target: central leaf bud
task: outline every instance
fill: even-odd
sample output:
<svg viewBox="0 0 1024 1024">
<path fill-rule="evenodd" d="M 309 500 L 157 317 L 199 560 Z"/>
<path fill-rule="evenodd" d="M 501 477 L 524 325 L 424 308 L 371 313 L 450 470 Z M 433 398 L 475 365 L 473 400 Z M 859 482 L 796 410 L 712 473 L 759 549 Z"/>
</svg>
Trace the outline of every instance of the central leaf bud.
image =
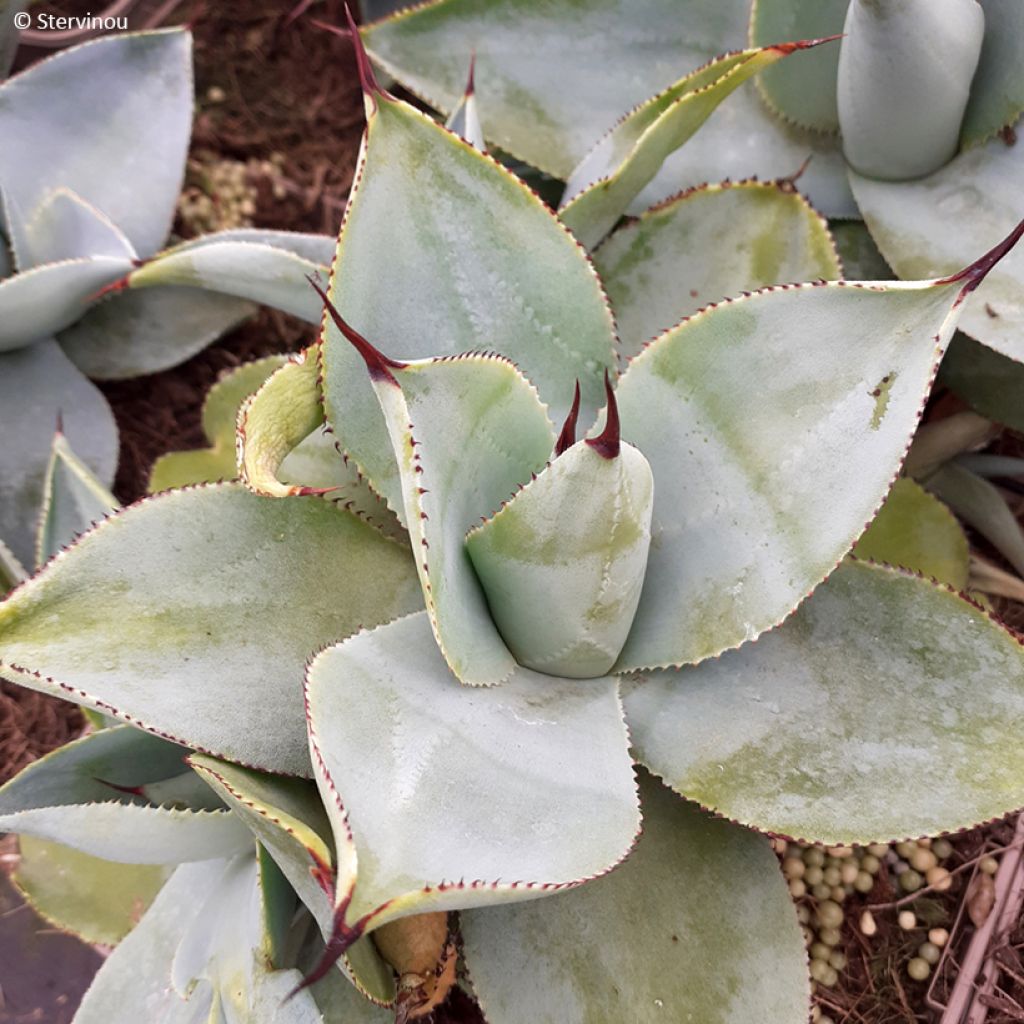
<svg viewBox="0 0 1024 1024">
<path fill-rule="evenodd" d="M 649 463 L 636 448 L 618 440 L 617 421 L 613 439 L 607 429 L 604 436 L 570 445 L 531 482 L 519 491 L 497 514 L 467 535 L 467 547 L 499 632 L 519 664 L 537 671 L 565 677 L 590 678 L 607 674 L 616 661 L 626 639 L 638 605 L 648 557 L 653 500 L 653 477 Z"/>
</svg>

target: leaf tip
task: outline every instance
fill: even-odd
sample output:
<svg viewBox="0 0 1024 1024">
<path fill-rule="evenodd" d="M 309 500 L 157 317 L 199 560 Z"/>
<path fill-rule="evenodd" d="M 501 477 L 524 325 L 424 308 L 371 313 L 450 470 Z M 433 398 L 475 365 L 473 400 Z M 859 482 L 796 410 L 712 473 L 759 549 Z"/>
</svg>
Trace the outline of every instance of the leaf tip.
<svg viewBox="0 0 1024 1024">
<path fill-rule="evenodd" d="M 350 342 L 363 358 L 372 379 L 377 380 L 384 379 L 397 386 L 397 382 L 391 371 L 404 369 L 407 364 L 387 357 L 377 349 L 364 337 L 352 328 L 342 317 L 327 294 L 312 275 L 307 275 L 307 279 L 319 296 L 332 319 L 345 338 Z"/>
<path fill-rule="evenodd" d="M 357 67 L 362 88 L 365 95 L 369 96 L 378 95 L 383 96 L 387 95 L 384 89 L 379 84 L 363 43 L 361 35 L 352 13 L 350 5 L 346 2 L 344 9 L 355 52 Z"/>
<path fill-rule="evenodd" d="M 587 444 L 603 457 L 610 460 L 618 457 L 620 450 L 620 421 L 614 391 L 611 386 L 610 378 L 606 368 L 605 373 L 605 386 L 607 401 L 606 422 L 604 431 L 597 437 L 587 440 Z"/>
<path fill-rule="evenodd" d="M 580 385 L 578 378 L 576 382 L 573 402 L 556 442 L 554 451 L 556 457 L 562 454 L 576 442 L 576 433 L 581 397 Z"/>
<path fill-rule="evenodd" d="M 992 268 L 998 263 L 1013 249 L 1024 233 L 1024 219 L 1022 219 L 1006 237 L 981 257 L 957 273 L 941 279 L 936 283 L 943 284 L 963 283 L 958 302 L 963 300 L 966 296 L 978 288 Z"/>
<path fill-rule="evenodd" d="M 787 56 L 798 50 L 803 50 L 812 48 L 844 38 L 845 33 L 838 33 L 829 36 L 776 44 L 766 48 L 775 51 L 785 56 Z"/>
</svg>

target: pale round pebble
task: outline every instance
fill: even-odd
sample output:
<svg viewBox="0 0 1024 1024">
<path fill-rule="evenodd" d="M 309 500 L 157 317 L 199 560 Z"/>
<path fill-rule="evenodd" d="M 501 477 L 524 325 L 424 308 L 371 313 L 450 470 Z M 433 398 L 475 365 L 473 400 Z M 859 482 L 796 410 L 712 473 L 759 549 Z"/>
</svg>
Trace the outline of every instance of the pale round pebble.
<svg viewBox="0 0 1024 1024">
<path fill-rule="evenodd" d="M 932 850 L 920 846 L 911 856 L 909 860 L 911 867 L 919 872 L 925 873 L 938 865 L 938 859 Z"/>
<path fill-rule="evenodd" d="M 818 960 L 828 961 L 833 951 L 833 948 L 819 941 L 812 944 L 809 951 L 811 959 Z"/>
<path fill-rule="evenodd" d="M 923 942 L 918 949 L 918 956 L 930 965 L 935 965 L 938 961 L 941 955 L 941 950 L 936 944 L 929 942 Z"/>
<path fill-rule="evenodd" d="M 900 928 L 906 931 L 912 930 L 917 927 L 917 920 L 914 912 L 907 910 L 899 912 L 897 920 Z"/>
<path fill-rule="evenodd" d="M 820 940 L 828 945 L 833 946 L 839 945 L 842 939 L 841 930 L 837 927 L 822 927 L 819 931 L 819 936 Z"/>
<path fill-rule="evenodd" d="M 843 911 L 840 905 L 830 900 L 825 900 L 818 905 L 817 912 L 817 919 L 824 928 L 839 928 L 843 921 L 844 916 Z"/>
<path fill-rule="evenodd" d="M 985 856 L 979 863 L 979 870 L 986 874 L 995 875 L 998 869 L 998 862 L 993 856 Z"/>
<path fill-rule="evenodd" d="M 812 886 L 811 892 L 814 897 L 819 900 L 826 900 L 830 899 L 833 889 L 822 882 Z"/>
<path fill-rule="evenodd" d="M 932 851 L 940 860 L 944 860 L 950 857 L 953 852 L 953 846 L 946 838 L 939 838 L 934 841 L 932 845 Z"/>
<path fill-rule="evenodd" d="M 857 862 L 851 859 L 845 862 L 842 866 L 840 870 L 841 881 L 845 884 L 853 884 L 860 872 Z"/>
<path fill-rule="evenodd" d="M 928 885 L 934 887 L 936 891 L 941 892 L 948 891 L 952 884 L 952 878 L 950 872 L 946 868 L 937 865 L 928 870 L 925 877 Z"/>
<path fill-rule="evenodd" d="M 812 865 L 820 867 L 824 864 L 825 859 L 825 855 L 824 851 L 816 847 L 808 847 L 803 854 L 803 858 L 808 865 Z"/>
<path fill-rule="evenodd" d="M 802 879 L 791 879 L 788 884 L 789 890 L 791 895 L 794 899 L 798 899 L 806 895 L 807 889 L 806 885 Z"/>
<path fill-rule="evenodd" d="M 788 856 L 782 861 L 782 868 L 786 877 L 790 879 L 797 879 L 805 877 L 806 865 L 800 857 Z"/>
<path fill-rule="evenodd" d="M 837 971 L 843 971 L 847 965 L 847 957 L 841 951 L 835 950 L 828 956 L 828 963 Z"/>
<path fill-rule="evenodd" d="M 869 910 L 865 910 L 861 915 L 859 924 L 861 932 L 866 936 L 871 937 L 877 933 L 877 923 L 873 915 Z"/>
<path fill-rule="evenodd" d="M 870 844 L 867 848 L 868 853 L 878 858 L 884 858 L 889 851 L 889 846 L 886 844 L 882 844 Z"/>
<path fill-rule="evenodd" d="M 814 864 L 810 864 L 805 869 L 803 877 L 807 885 L 812 886 L 823 882 L 824 872 L 820 866 Z"/>
<path fill-rule="evenodd" d="M 900 887 L 907 892 L 913 892 L 920 888 L 924 881 L 920 873 L 913 869 L 909 869 L 900 873 L 899 878 Z"/>
<path fill-rule="evenodd" d="M 931 967 L 926 960 L 919 957 L 915 957 L 908 962 L 907 969 L 907 973 L 913 980 L 923 982 L 928 978 L 931 972 Z"/>
<path fill-rule="evenodd" d="M 880 870 L 881 862 L 877 856 L 869 853 L 864 856 L 861 860 L 861 869 L 872 875 L 876 874 Z"/>
<path fill-rule="evenodd" d="M 871 891 L 874 885 L 874 877 L 866 871 L 861 871 L 856 877 L 853 884 L 855 889 L 859 892 L 865 894 Z"/>
<path fill-rule="evenodd" d="M 949 938 L 949 933 L 947 929 L 943 928 L 934 928 L 928 931 L 928 938 L 931 943 L 941 948 L 945 946 Z"/>
</svg>

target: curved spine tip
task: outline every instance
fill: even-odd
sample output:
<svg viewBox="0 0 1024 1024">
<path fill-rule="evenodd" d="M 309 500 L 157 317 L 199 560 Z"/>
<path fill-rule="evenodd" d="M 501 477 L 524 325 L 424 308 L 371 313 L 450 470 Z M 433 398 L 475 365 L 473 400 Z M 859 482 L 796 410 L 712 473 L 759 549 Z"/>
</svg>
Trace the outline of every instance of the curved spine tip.
<svg viewBox="0 0 1024 1024">
<path fill-rule="evenodd" d="M 344 7 L 349 29 L 354 47 L 358 71 L 362 88 L 364 93 L 371 96 L 375 94 L 383 96 L 387 95 L 377 80 L 371 63 L 366 52 L 359 30 L 351 11 L 350 5 L 346 3 Z"/>
<path fill-rule="evenodd" d="M 384 355 L 344 320 L 325 291 L 311 275 L 307 275 L 307 280 L 320 297 L 326 309 L 337 327 L 363 358 L 372 380 L 384 379 L 397 386 L 397 382 L 391 371 L 404 369 L 407 364 L 390 358 Z"/>
<path fill-rule="evenodd" d="M 1024 219 L 1022 219 L 1004 239 L 978 259 L 957 273 L 939 280 L 938 284 L 951 284 L 963 281 L 963 285 L 958 301 L 962 300 L 979 286 L 994 266 L 1013 249 L 1024 233 Z"/>
<path fill-rule="evenodd" d="M 576 442 L 576 433 L 581 397 L 580 385 L 577 378 L 575 386 L 574 397 L 571 408 L 565 420 L 560 433 L 556 441 L 554 452 L 556 457 L 562 454 Z"/>
<path fill-rule="evenodd" d="M 130 275 L 125 276 L 104 286 L 94 293 L 86 298 L 85 302 L 90 304 L 100 300 L 108 295 L 117 293 L 127 289 L 130 287 L 129 279 Z"/>
<path fill-rule="evenodd" d="M 471 53 L 468 76 L 465 92 L 465 97 L 468 98 L 475 94 L 475 77 L 476 51 L 474 48 Z"/>
<path fill-rule="evenodd" d="M 601 456 L 610 460 L 618 457 L 620 450 L 620 421 L 614 392 L 612 388 L 607 368 L 605 374 L 605 387 L 607 399 L 606 422 L 604 431 L 597 438 L 587 439 L 586 443 L 594 449 Z"/>
<path fill-rule="evenodd" d="M 56 435 L 60 436 L 64 436 L 64 428 L 63 413 L 61 408 L 57 408 L 55 431 Z"/>
<path fill-rule="evenodd" d="M 766 48 L 780 53 L 784 55 L 788 55 L 796 51 L 808 49 L 844 38 L 845 33 L 838 33 L 829 36 L 812 39 L 808 39 L 791 42 L 776 44 Z"/>
</svg>

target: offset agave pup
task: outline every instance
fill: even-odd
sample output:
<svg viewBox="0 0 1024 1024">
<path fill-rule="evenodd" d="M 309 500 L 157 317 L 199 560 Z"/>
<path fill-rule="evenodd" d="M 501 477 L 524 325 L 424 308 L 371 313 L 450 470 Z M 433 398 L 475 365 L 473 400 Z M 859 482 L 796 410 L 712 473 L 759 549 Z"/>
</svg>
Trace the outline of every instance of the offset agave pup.
<svg viewBox="0 0 1024 1024">
<path fill-rule="evenodd" d="M 957 830 L 1024 804 L 1024 651 L 1000 624 L 957 592 L 913 572 L 845 557 L 890 491 L 964 301 L 1024 230 L 956 275 L 920 282 L 786 284 L 706 306 L 636 349 L 620 373 L 613 318 L 598 275 L 569 230 L 515 176 L 465 141 L 379 89 L 364 63 L 368 125 L 355 188 L 341 229 L 319 342 L 278 369 L 241 407 L 237 437 L 241 481 L 170 490 L 116 513 L 69 546 L 0 604 L 0 666 L 5 676 L 121 720 L 35 763 L 0 791 L 0 828 L 21 833 L 26 857 L 76 858 L 78 877 L 99 880 L 71 913 L 47 902 L 48 912 L 83 931 L 125 934 L 108 903 L 112 865 L 148 900 L 176 865 L 144 916 L 102 967 L 75 1021 L 374 1021 L 425 1015 L 462 975 L 490 1022 L 807 1021 L 809 986 L 801 932 L 765 832 L 838 845 Z M 679 287 L 672 229 L 691 217 L 713 233 L 748 205 L 757 263 L 840 276 L 826 227 L 788 187 L 752 185 L 698 189 L 614 232 L 597 255 L 616 280 L 616 312 L 637 322 L 649 299 Z M 334 481 L 310 480 L 285 459 L 324 424 L 338 449 Z M 706 294 L 737 293 L 734 243 L 699 255 Z M 606 194 L 592 206 L 604 221 L 615 209 Z"/>
</svg>

